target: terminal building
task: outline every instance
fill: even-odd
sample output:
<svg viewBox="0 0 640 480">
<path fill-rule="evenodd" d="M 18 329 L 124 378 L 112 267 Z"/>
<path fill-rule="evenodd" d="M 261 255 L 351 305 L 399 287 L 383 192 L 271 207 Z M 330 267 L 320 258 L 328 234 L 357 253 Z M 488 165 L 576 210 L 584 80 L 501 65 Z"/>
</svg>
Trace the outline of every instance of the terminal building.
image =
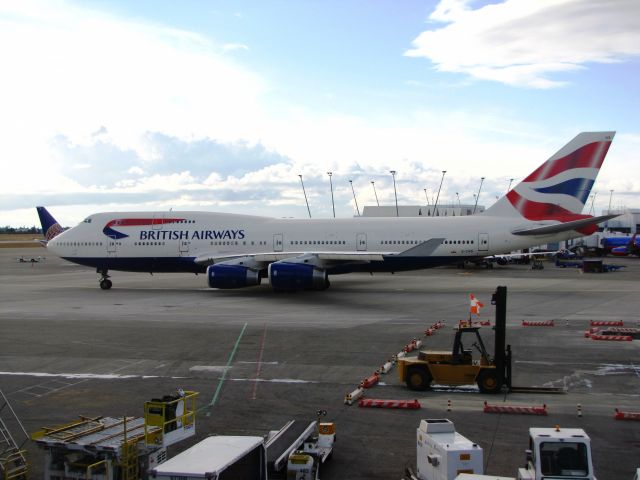
<svg viewBox="0 0 640 480">
<path fill-rule="evenodd" d="M 465 216 L 474 214 L 474 207 L 475 207 L 475 213 L 481 213 L 485 210 L 485 206 L 479 205 L 475 206 L 473 204 L 440 204 L 436 206 L 432 205 L 419 205 L 415 206 L 407 205 L 398 205 L 397 210 L 395 205 L 375 206 L 364 206 L 362 216 L 367 217 L 417 217 L 424 216 L 428 217 L 435 216 Z"/>
<path fill-rule="evenodd" d="M 602 215 L 615 214 L 619 214 L 619 216 L 606 222 L 601 226 L 605 230 L 613 231 L 628 234 L 632 234 L 640 232 L 640 209 L 626 208 L 625 209 L 609 210 L 604 210 Z"/>
</svg>

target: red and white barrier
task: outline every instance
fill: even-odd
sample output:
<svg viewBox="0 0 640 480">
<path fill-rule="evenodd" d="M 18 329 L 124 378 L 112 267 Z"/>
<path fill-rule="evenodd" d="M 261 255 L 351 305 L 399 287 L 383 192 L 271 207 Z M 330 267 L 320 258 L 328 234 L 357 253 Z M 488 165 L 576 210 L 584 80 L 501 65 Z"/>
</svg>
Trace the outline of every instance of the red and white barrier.
<svg viewBox="0 0 640 480">
<path fill-rule="evenodd" d="M 366 389 L 371 388 L 376 385 L 379 381 L 379 377 L 380 378 L 378 373 L 374 373 L 374 374 L 366 378 L 361 382 L 359 386 L 360 388 L 364 388 Z"/>
<path fill-rule="evenodd" d="M 523 320 L 522 322 L 522 326 L 546 327 L 554 327 L 555 325 L 554 320 L 544 321 L 529 321 Z"/>
<path fill-rule="evenodd" d="M 358 403 L 359 407 L 370 408 L 379 408 L 402 409 L 420 409 L 421 405 L 417 399 L 413 400 L 393 400 L 371 399 L 360 399 Z"/>
<path fill-rule="evenodd" d="M 394 361 L 390 360 L 388 361 L 380 367 L 379 372 L 382 374 L 386 374 L 390 371 L 393 366 L 393 362 Z"/>
<path fill-rule="evenodd" d="M 345 404 L 350 405 L 364 395 L 364 391 L 362 388 L 358 387 L 352 392 L 346 395 L 345 394 L 344 402 Z"/>
<path fill-rule="evenodd" d="M 629 412 L 621 411 L 616 408 L 614 418 L 617 420 L 640 420 L 640 412 Z"/>
<path fill-rule="evenodd" d="M 484 413 L 502 413 L 519 414 L 542 415 L 547 415 L 546 403 L 542 406 L 527 406 L 501 405 L 496 405 L 488 404 L 485 400 L 484 405 Z"/>
<path fill-rule="evenodd" d="M 435 332 L 436 331 L 432 328 L 428 328 L 428 329 L 424 331 L 424 335 L 427 336 L 432 336 Z"/>
<path fill-rule="evenodd" d="M 631 341 L 634 339 L 630 336 L 624 335 L 607 335 L 591 334 L 590 337 L 592 340 L 611 341 Z"/>
<path fill-rule="evenodd" d="M 624 326 L 624 322 L 620 320 L 621 321 L 595 321 L 591 320 L 590 322 L 590 326 L 594 327 L 595 326 Z"/>
</svg>

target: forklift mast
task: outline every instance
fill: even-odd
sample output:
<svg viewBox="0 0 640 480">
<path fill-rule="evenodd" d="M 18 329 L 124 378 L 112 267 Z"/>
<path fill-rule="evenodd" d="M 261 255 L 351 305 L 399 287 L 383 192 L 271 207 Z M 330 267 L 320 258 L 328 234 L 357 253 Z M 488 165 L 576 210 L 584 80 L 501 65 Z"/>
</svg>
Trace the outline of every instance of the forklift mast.
<svg viewBox="0 0 640 480">
<path fill-rule="evenodd" d="M 495 347 L 494 362 L 500 384 L 506 385 L 509 390 L 511 389 L 511 345 L 506 345 L 506 310 L 507 286 L 498 286 L 492 297 L 491 304 L 496 306 L 495 315 Z"/>
</svg>

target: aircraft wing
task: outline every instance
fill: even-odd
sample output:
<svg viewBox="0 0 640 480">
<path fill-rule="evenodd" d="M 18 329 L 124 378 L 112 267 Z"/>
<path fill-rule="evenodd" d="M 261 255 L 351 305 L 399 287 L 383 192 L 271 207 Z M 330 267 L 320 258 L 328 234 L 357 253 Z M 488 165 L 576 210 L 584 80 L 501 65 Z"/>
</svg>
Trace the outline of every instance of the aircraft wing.
<svg viewBox="0 0 640 480">
<path fill-rule="evenodd" d="M 396 252 L 378 252 L 374 253 L 368 252 L 338 252 L 333 251 L 329 252 L 280 252 L 248 253 L 227 255 L 218 253 L 212 254 L 204 254 L 195 258 L 194 262 L 201 265 L 211 265 L 248 257 L 257 262 L 266 264 L 278 261 L 297 258 L 306 255 L 313 255 L 320 260 L 335 262 L 350 262 L 359 261 L 363 262 L 374 261 L 382 261 L 385 256 L 392 255 Z"/>
<path fill-rule="evenodd" d="M 540 225 L 527 228 L 519 229 L 512 231 L 512 234 L 517 235 L 529 236 L 534 235 L 542 235 L 553 234 L 573 230 L 577 230 L 592 225 L 600 223 L 619 216 L 619 214 L 612 215 L 606 215 L 595 217 L 591 217 L 557 224 L 547 225 Z"/>
<path fill-rule="evenodd" d="M 360 262 L 383 261 L 384 257 L 393 256 L 430 256 L 444 240 L 444 238 L 434 238 L 401 252 L 383 252 L 349 251 L 338 252 L 334 251 L 306 252 L 299 251 L 277 252 L 222 254 L 217 252 L 203 254 L 195 258 L 194 262 L 200 265 L 209 265 L 235 261 L 244 258 L 250 259 L 257 263 L 266 265 L 270 263 L 288 259 L 297 261 L 302 257 L 307 258 L 311 256 L 321 262 L 334 264 Z"/>
</svg>

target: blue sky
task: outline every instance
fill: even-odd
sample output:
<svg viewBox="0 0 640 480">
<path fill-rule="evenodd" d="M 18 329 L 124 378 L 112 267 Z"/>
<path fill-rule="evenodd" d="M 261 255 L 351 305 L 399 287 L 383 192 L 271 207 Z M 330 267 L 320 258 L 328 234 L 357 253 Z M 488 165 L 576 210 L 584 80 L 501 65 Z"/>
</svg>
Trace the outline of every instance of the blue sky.
<svg viewBox="0 0 640 480">
<path fill-rule="evenodd" d="M 424 203 L 424 189 L 434 196 L 443 170 L 447 170 L 441 199 L 472 202 L 481 177 L 486 177 L 480 202 L 488 206 L 507 189 L 510 177 L 520 180 L 582 130 L 614 130 L 618 133 L 596 184 L 596 212 L 608 206 L 610 189 L 615 207 L 640 207 L 640 180 L 637 167 L 640 133 L 640 3 L 634 0 L 394 1 L 192 1 L 83 2 L 51 1 L 0 2 L 0 58 L 5 73 L 0 78 L 0 127 L 6 133 L 0 147 L 4 173 L 0 179 L 0 225 L 36 225 L 35 204 L 45 204 L 63 224 L 72 225 L 94 211 L 181 209 L 302 217 L 307 215 L 298 175 L 303 174 L 313 217 L 332 215 L 327 171 L 333 171 L 337 216 L 350 217 L 356 212 L 348 180 L 352 179 L 360 206 L 376 203 L 370 181 L 375 181 L 381 203 L 393 203 L 393 187 L 389 170 L 396 170 L 400 203 Z"/>
</svg>

